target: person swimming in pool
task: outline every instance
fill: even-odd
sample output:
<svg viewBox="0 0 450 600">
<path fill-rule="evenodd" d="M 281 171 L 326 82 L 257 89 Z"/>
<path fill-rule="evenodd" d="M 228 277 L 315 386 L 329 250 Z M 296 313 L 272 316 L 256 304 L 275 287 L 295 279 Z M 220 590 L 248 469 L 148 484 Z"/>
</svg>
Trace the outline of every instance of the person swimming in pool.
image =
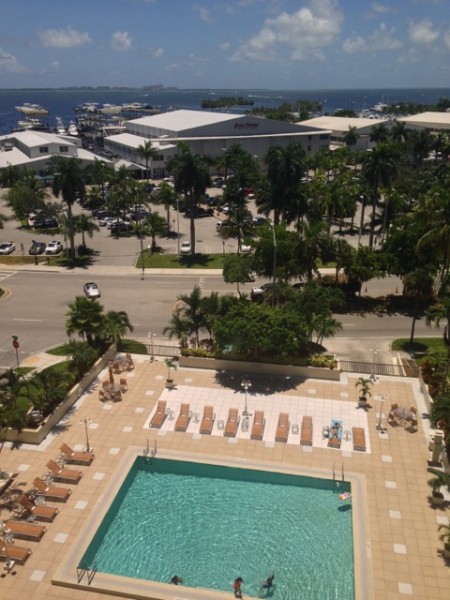
<svg viewBox="0 0 450 600">
<path fill-rule="evenodd" d="M 183 579 L 181 577 L 177 576 L 173 576 L 169 582 L 175 585 L 179 585 L 177 584 L 183 583 Z"/>
<path fill-rule="evenodd" d="M 275 576 L 273 573 L 272 575 L 265 580 L 262 584 L 261 589 L 259 596 L 262 598 L 263 597 L 262 593 L 263 594 L 265 590 L 267 594 L 273 587 L 273 580 Z"/>
<path fill-rule="evenodd" d="M 239 577 L 234 580 L 233 587 L 234 594 L 235 598 L 243 598 L 242 594 L 241 585 L 244 581 L 242 577 Z"/>
</svg>

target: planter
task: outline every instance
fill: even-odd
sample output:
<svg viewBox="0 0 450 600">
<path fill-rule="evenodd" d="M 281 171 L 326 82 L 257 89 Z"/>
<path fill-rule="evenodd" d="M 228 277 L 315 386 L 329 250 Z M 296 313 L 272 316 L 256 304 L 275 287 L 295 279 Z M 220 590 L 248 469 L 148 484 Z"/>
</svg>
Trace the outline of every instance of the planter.
<svg viewBox="0 0 450 600">
<path fill-rule="evenodd" d="M 166 379 L 166 382 L 165 387 L 169 389 L 171 389 L 175 386 L 174 381 L 173 379 Z"/>
<path fill-rule="evenodd" d="M 361 407 L 366 408 L 368 404 L 367 399 L 367 397 L 359 397 L 358 400 L 358 407 Z"/>
<path fill-rule="evenodd" d="M 432 505 L 435 506 L 442 506 L 444 503 L 444 497 L 443 493 L 439 492 L 432 492 L 431 499 Z"/>
<path fill-rule="evenodd" d="M 450 544 L 445 544 L 444 547 L 443 553 L 445 558 L 450 558 Z"/>
</svg>

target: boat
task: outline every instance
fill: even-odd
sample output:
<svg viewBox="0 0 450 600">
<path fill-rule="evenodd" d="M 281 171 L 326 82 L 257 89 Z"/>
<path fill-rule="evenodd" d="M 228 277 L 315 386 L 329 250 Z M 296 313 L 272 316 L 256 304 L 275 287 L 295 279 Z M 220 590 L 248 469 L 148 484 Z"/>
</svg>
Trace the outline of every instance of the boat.
<svg viewBox="0 0 450 600">
<path fill-rule="evenodd" d="M 36 104 L 29 103 L 25 103 L 22 105 L 14 107 L 17 111 L 21 112 L 25 115 L 44 116 L 48 115 L 48 110 L 40 105 Z"/>
<path fill-rule="evenodd" d="M 107 103 L 102 105 L 98 109 L 100 113 L 108 115 L 119 114 L 122 110 L 122 105 L 118 105 L 110 104 Z"/>
<path fill-rule="evenodd" d="M 373 106 L 371 110 L 375 111 L 376 112 L 382 112 L 389 107 L 388 106 L 388 105 L 384 103 L 380 102 Z"/>
<path fill-rule="evenodd" d="M 95 102 L 85 102 L 75 106 L 74 111 L 77 112 L 84 112 L 88 113 L 88 112 L 92 113 L 97 111 L 99 107 L 99 103 Z"/>
<path fill-rule="evenodd" d="M 74 121 L 72 120 L 71 120 L 68 127 L 68 134 L 72 136 L 78 136 L 79 134 L 78 129 Z"/>
<path fill-rule="evenodd" d="M 66 135 L 67 133 L 67 131 L 65 127 L 61 117 L 56 117 L 56 131 L 58 135 Z"/>
<path fill-rule="evenodd" d="M 50 128 L 48 124 L 43 122 L 41 119 L 34 117 L 28 117 L 17 121 L 17 128 L 13 131 L 26 131 L 30 130 L 39 131 L 50 131 Z"/>
</svg>

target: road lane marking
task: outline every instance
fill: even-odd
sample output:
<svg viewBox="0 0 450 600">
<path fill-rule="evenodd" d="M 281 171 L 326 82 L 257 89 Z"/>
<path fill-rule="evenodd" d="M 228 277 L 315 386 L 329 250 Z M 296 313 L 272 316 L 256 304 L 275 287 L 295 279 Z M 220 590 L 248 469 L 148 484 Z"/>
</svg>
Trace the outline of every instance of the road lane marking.
<svg viewBox="0 0 450 600">
<path fill-rule="evenodd" d="M 30 322 L 43 322 L 43 319 L 35 319 L 17 318 L 13 318 L 13 321 Z"/>
<path fill-rule="evenodd" d="M 0 281 L 4 280 L 16 274 L 18 272 L 14 271 L 4 270 L 0 270 Z"/>
</svg>

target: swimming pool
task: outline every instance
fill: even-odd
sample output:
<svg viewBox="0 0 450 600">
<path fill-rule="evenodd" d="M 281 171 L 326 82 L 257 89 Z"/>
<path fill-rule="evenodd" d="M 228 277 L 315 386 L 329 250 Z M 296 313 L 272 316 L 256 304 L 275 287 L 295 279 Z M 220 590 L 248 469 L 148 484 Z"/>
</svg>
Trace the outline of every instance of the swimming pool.
<svg viewBox="0 0 450 600">
<path fill-rule="evenodd" d="M 259 596 L 261 582 L 275 572 L 273 596 L 287 600 L 326 600 L 330 599 L 351 600 L 355 598 L 351 501 L 341 501 L 338 494 L 351 489 L 347 483 L 337 488 L 332 480 L 279 472 L 178 460 L 156 458 L 149 462 L 142 457 L 136 457 L 80 561 L 83 566 L 95 566 L 97 573 L 167 583 L 173 575 L 181 576 L 188 588 L 207 588 L 230 593 L 233 579 L 242 575 L 244 596 Z"/>
</svg>

